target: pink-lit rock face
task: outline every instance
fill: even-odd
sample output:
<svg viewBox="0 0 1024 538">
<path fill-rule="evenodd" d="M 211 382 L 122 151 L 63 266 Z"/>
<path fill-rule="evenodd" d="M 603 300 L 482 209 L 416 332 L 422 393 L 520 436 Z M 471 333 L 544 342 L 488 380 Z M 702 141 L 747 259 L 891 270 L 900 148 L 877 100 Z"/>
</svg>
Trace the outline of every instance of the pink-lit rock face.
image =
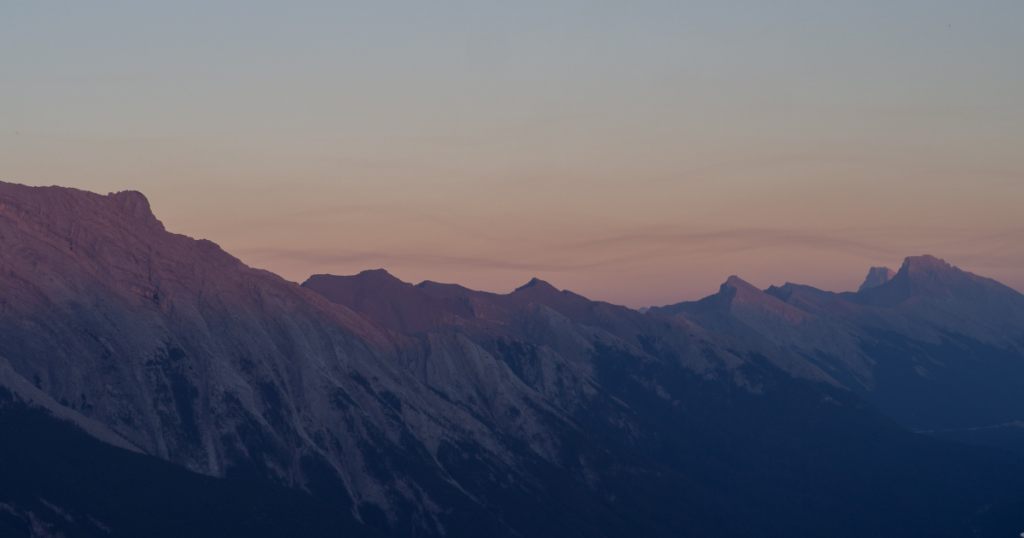
<svg viewBox="0 0 1024 538">
<path fill-rule="evenodd" d="M 302 286 L 247 266 L 212 243 L 166 232 L 140 193 L 126 192 L 103 196 L 75 190 L 0 184 L 0 387 L 77 425 L 108 443 L 157 456 L 211 476 L 250 474 L 313 489 L 329 478 L 337 508 L 442 534 L 443 527 L 482 510 L 499 522 L 517 501 L 527 502 L 525 518 L 563 500 L 547 495 L 552 476 L 575 492 L 598 499 L 585 507 L 614 506 L 605 491 L 643 494 L 651 483 L 699 503 L 721 477 L 689 472 L 692 457 L 719 466 L 719 446 L 754 447 L 734 454 L 756 468 L 779 431 L 811 432 L 822 415 L 893 428 L 840 385 L 857 390 L 888 386 L 891 357 L 870 353 L 892 334 L 914 339 L 908 349 L 925 349 L 954 328 L 989 345 L 1017 336 L 1013 328 L 1024 310 L 1018 293 L 929 257 L 910 258 L 890 281 L 857 294 L 836 294 L 792 284 L 763 291 L 733 276 L 713 296 L 646 312 L 594 301 L 535 278 L 505 296 L 432 281 L 412 286 L 379 269 L 348 277 L 314 275 Z M 646 446 L 676 439 L 660 450 L 670 465 L 651 474 Z M 937 367 L 913 362 L 929 383 L 943 381 Z M 774 449 L 788 459 L 794 446 L 785 441 Z M 773 491 L 775 479 L 764 479 L 755 490 Z M 575 496 L 557 509 L 575 514 Z M 715 500 L 683 516 L 717 509 Z M 672 503 L 663 514 L 674 518 L 680 504 Z M 805 477 L 799 463 L 785 473 Z M 510 492 L 520 495 L 514 503 L 502 504 Z M 749 438 L 753 415 L 759 433 Z M 764 413 L 764 402 L 783 406 Z M 745 488 L 747 475 L 732 484 Z"/>
<path fill-rule="evenodd" d="M 614 339 L 635 346 L 639 334 L 672 340 L 679 357 L 687 367 L 700 372 L 711 372 L 720 367 L 730 371 L 746 363 L 738 355 L 751 350 L 746 345 L 703 330 L 684 319 L 651 318 L 627 307 L 591 300 L 567 290 L 559 290 L 549 283 L 535 278 L 506 295 L 471 290 L 455 284 L 424 282 L 412 287 L 377 269 L 352 276 L 316 275 L 302 284 L 371 318 L 394 327 L 409 326 L 407 319 L 429 320 L 418 325 L 440 333 L 456 330 L 478 341 L 487 341 L 496 333 L 540 343 L 553 353 L 544 357 L 546 371 L 538 371 L 530 387 L 570 409 L 579 404 L 579 393 L 567 400 L 561 387 L 568 378 L 573 380 L 568 386 L 589 385 L 592 372 L 588 357 L 592 352 L 591 338 Z M 737 309 L 778 310 L 800 322 L 814 317 L 758 290 L 738 279 L 731 279 L 720 294 L 726 311 L 730 308 L 738 286 L 743 289 Z M 784 350 L 766 351 L 766 356 L 777 367 L 793 376 L 831 383 L 835 381 L 803 358 Z M 429 302 L 411 290 L 420 290 L 435 301 Z M 407 301 L 393 301 L 397 290 Z M 405 318 L 398 321 L 395 312 L 404 312 Z M 740 384 L 750 388 L 739 373 Z M 728 352 L 725 345 L 734 347 Z"/>
<path fill-rule="evenodd" d="M 292 484 L 306 481 L 298 456 L 319 457 L 336 470 L 356 503 L 370 502 L 386 508 L 407 487 L 400 477 L 385 484 L 367 474 L 363 458 L 408 435 L 434 450 L 457 428 L 460 440 L 478 443 L 499 458 L 511 458 L 491 429 L 473 416 L 498 416 L 495 423 L 525 437 L 540 455 L 552 454 L 554 440 L 540 429 L 531 413 L 547 408 L 538 397 L 482 349 L 462 337 L 436 336 L 426 344 L 409 340 L 317 294 L 267 272 L 247 267 L 212 243 L 167 232 L 149 210 L 145 197 L 132 191 L 104 196 L 75 190 L 0 184 L 0 354 L 4 385 L 23 397 L 59 411 L 102 438 L 164 458 L 199 472 L 218 475 L 245 468 Z M 522 409 L 515 417 L 496 411 L 511 407 Z M 486 402 L 471 396 L 479 391 L 491 393 Z"/>
<path fill-rule="evenodd" d="M 141 193 L 125 192 L 106 196 L 60 188 L 33 188 L 0 184 L 0 241 L 3 288 L 3 354 L 19 373 L 62 403 L 102 422 L 145 451 L 211 474 L 222 473 L 231 440 L 221 438 L 210 410 L 231 404 L 258 415 L 265 402 L 235 368 L 250 369 L 253 376 L 269 375 L 287 388 L 301 371 L 318 365 L 280 361 L 281 345 L 299 349 L 309 356 L 328 354 L 330 345 L 311 332 L 315 327 L 330 326 L 340 340 L 375 342 L 387 348 L 387 336 L 355 315 L 266 272 L 250 269 L 212 243 L 165 232 Z M 274 314 L 288 307 L 290 316 L 274 319 Z"/>
<path fill-rule="evenodd" d="M 858 289 L 858 291 L 862 291 L 879 286 L 889 281 L 897 272 L 885 267 L 872 267 L 869 272 L 865 280 Z"/>
<path fill-rule="evenodd" d="M 682 317 L 704 328 L 785 347 L 807 358 L 912 428 L 927 429 L 982 427 L 1011 421 L 1024 412 L 1015 389 L 999 380 L 1019 378 L 1024 372 L 1024 295 L 995 281 L 961 270 L 931 255 L 907 257 L 898 272 L 874 267 L 858 293 L 835 293 L 791 283 L 761 291 L 734 276 L 723 284 L 719 293 L 698 301 L 652 308 L 651 312 Z"/>
<path fill-rule="evenodd" d="M 885 284 L 853 294 L 839 294 L 846 302 L 861 305 L 861 309 L 849 309 L 849 314 L 861 323 L 881 327 L 895 326 L 898 331 L 924 341 L 939 342 L 945 338 L 944 333 L 951 332 L 965 335 L 977 340 L 1001 346 L 1017 346 L 1024 340 L 1024 295 L 996 281 L 964 271 L 930 255 L 907 257 L 899 271 Z"/>
<path fill-rule="evenodd" d="M 290 484 L 305 484 L 315 477 L 308 462 L 320 462 L 337 475 L 356 506 L 374 504 L 393 517 L 398 509 L 428 528 L 444 509 L 429 496 L 453 494 L 442 489 L 424 490 L 399 461 L 414 461 L 440 485 L 451 480 L 442 462 L 455 446 L 475 448 L 488 466 L 515 477 L 538 462 L 557 466 L 562 431 L 574 429 L 569 415 L 599 396 L 593 361 L 596 345 L 631 358 L 645 356 L 640 334 L 667 345 L 675 362 L 709 379 L 756 393 L 762 383 L 742 372 L 744 344 L 730 343 L 685 321 L 648 317 L 624 307 L 595 302 L 536 280 L 505 296 L 427 282 L 414 287 L 377 270 L 350 277 L 316 276 L 303 287 L 247 266 L 212 243 L 168 232 L 150 211 L 146 198 L 135 191 L 104 195 L 56 187 L 36 188 L 0 183 L 0 383 L 21 398 L 50 409 L 110 443 L 151 454 L 205 474 L 254 473 Z M 771 360 L 793 375 L 831 382 L 819 369 L 796 357 L 769 353 Z"/>
<path fill-rule="evenodd" d="M 731 296 L 730 311 L 741 316 L 753 316 L 766 315 L 780 318 L 790 323 L 796 324 L 805 323 L 813 320 L 814 316 L 785 303 L 770 295 L 760 290 L 736 276 L 731 276 L 724 285 L 720 295 L 730 289 L 736 290 Z"/>
</svg>

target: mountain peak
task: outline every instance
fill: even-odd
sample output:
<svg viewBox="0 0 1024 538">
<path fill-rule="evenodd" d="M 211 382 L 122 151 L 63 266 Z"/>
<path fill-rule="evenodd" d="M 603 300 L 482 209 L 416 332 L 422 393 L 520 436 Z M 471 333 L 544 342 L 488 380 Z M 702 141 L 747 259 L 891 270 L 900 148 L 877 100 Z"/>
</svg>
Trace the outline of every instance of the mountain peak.
<svg viewBox="0 0 1024 538">
<path fill-rule="evenodd" d="M 426 333 L 448 314 L 472 317 L 472 312 L 461 301 L 447 301 L 442 297 L 437 297 L 425 290 L 423 285 L 417 286 L 404 282 L 383 269 L 364 270 L 352 276 L 313 275 L 301 285 L 322 296 L 331 302 L 343 305 L 351 310 L 365 315 L 387 328 L 400 332 Z"/>
<path fill-rule="evenodd" d="M 301 285 L 304 287 L 315 287 L 324 285 L 326 283 L 332 287 L 340 285 L 341 283 L 348 282 L 357 287 L 370 286 L 379 289 L 383 286 L 390 288 L 400 288 L 411 287 L 411 285 L 397 278 L 384 269 L 374 269 L 372 270 L 364 270 L 355 275 L 347 276 L 340 276 L 328 274 L 320 274 L 312 275 Z"/>
<path fill-rule="evenodd" d="M 140 192 L 130 190 L 107 194 L 109 198 L 118 203 L 122 211 L 135 218 L 141 220 L 149 227 L 164 230 L 163 224 L 154 216 L 147 198 Z"/>
<path fill-rule="evenodd" d="M 977 300 L 980 295 L 994 293 L 1000 296 L 1016 297 L 1020 295 L 996 281 L 978 276 L 954 266 L 941 259 L 928 255 L 907 257 L 898 272 L 887 283 L 857 293 L 862 297 L 856 301 L 861 304 L 884 307 L 893 307 L 913 297 L 925 297 L 947 301 L 960 301 L 966 304 Z"/>
<path fill-rule="evenodd" d="M 356 277 L 364 279 L 371 279 L 379 281 L 398 281 L 404 283 L 404 281 L 402 281 L 382 268 L 365 270 L 357 274 Z"/>
<path fill-rule="evenodd" d="M 559 290 L 547 282 L 534 277 L 526 284 L 522 286 L 515 289 L 514 292 L 518 292 L 530 288 L 536 288 L 539 290 L 543 290 L 547 291 L 549 290 L 557 292 Z"/>
<path fill-rule="evenodd" d="M 106 220 L 105 233 L 116 227 L 130 228 L 136 231 L 147 230 L 165 231 L 162 223 L 155 217 L 145 196 L 138 191 L 124 191 L 103 195 L 81 190 L 56 186 L 44 187 L 33 187 L 14 183 L 0 182 L 0 198 L 3 202 L 5 216 L 20 222 L 31 221 L 59 237 L 66 239 L 72 229 L 78 229 L 83 218 Z"/>
<path fill-rule="evenodd" d="M 795 307 L 789 305 L 777 297 L 762 290 L 738 277 L 733 275 L 722 285 L 719 293 L 721 306 L 727 311 L 732 311 L 733 306 L 739 304 L 746 308 L 752 308 L 759 311 L 783 318 L 794 323 L 800 323 L 809 318 L 807 314 Z"/>
<path fill-rule="evenodd" d="M 956 269 L 944 260 L 930 255 L 923 255 L 921 256 L 912 256 L 905 258 L 904 262 L 901 268 L 901 272 L 905 270 L 909 272 L 934 272 L 938 271 L 951 270 Z"/>
<path fill-rule="evenodd" d="M 735 275 L 731 275 L 720 287 L 719 295 L 728 296 L 728 302 L 732 302 L 736 300 L 748 303 L 757 303 L 762 302 L 769 297 L 766 293 L 755 286 Z"/>
<path fill-rule="evenodd" d="M 877 287 L 891 280 L 896 274 L 896 272 L 886 267 L 871 267 L 865 280 L 858 289 L 858 292 Z"/>
<path fill-rule="evenodd" d="M 757 288 L 736 275 L 731 275 L 722 286 L 727 286 L 747 289 L 745 288 L 757 289 Z"/>
<path fill-rule="evenodd" d="M 929 255 L 907 257 L 897 274 L 892 280 L 898 280 L 903 281 L 911 295 L 925 294 L 930 295 L 936 294 L 945 295 L 950 291 L 951 286 L 961 285 L 968 281 L 972 280 L 973 275 L 949 264 L 943 260 Z"/>
</svg>

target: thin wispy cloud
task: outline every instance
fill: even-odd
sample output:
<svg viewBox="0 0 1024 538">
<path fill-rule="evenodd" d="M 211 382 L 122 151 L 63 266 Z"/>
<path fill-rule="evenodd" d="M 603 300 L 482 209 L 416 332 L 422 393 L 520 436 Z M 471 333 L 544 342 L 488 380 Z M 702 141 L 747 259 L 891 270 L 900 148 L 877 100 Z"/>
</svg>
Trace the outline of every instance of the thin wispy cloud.
<svg viewBox="0 0 1024 538">
<path fill-rule="evenodd" d="M 1020 246 L 1024 238 L 1024 230 L 936 237 L 929 241 L 917 241 L 913 248 L 907 246 L 913 241 L 887 243 L 893 238 L 882 230 L 853 231 L 813 234 L 792 230 L 741 229 L 706 232 L 682 232 L 663 229 L 651 229 L 574 242 L 551 244 L 535 244 L 525 251 L 508 251 L 505 255 L 442 254 L 412 250 L 384 249 L 377 251 L 347 249 L 341 246 L 334 248 L 302 249 L 264 247 L 240 249 L 236 252 L 243 258 L 265 262 L 289 261 L 320 266 L 335 265 L 375 267 L 413 266 L 456 267 L 489 270 L 564 272 L 602 270 L 650 260 L 774 250 L 792 251 L 835 252 L 872 259 L 885 258 L 898 260 L 907 255 L 938 253 L 954 249 L 965 252 L 958 259 L 983 267 L 1010 267 L 1023 263 L 1024 255 Z M 856 235 L 865 235 L 866 239 L 856 239 Z M 665 265 L 664 270 L 672 270 L 672 265 Z"/>
</svg>

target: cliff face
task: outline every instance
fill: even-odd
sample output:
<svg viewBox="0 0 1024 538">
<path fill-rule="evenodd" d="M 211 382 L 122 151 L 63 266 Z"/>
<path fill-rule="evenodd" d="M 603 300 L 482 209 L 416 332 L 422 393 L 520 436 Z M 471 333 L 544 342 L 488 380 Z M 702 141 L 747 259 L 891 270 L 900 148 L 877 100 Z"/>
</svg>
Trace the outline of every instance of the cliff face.
<svg viewBox="0 0 1024 538">
<path fill-rule="evenodd" d="M 568 502 L 552 500 L 543 483 L 556 475 L 593 503 L 603 502 L 592 490 L 600 473 L 580 458 L 597 447 L 567 448 L 565 443 L 584 434 L 571 414 L 601 397 L 593 361 L 596 348 L 640 358 L 644 351 L 606 331 L 577 324 L 531 297 L 547 288 L 530 287 L 509 300 L 442 298 L 403 283 L 388 312 L 403 316 L 435 303 L 455 312 L 444 319 L 462 320 L 463 329 L 422 332 L 430 327 L 383 316 L 378 322 L 267 272 L 250 268 L 212 243 L 166 232 L 140 193 L 126 192 L 103 196 L 77 190 L 0 184 L 0 358 L 4 384 L 22 399 L 48 408 L 106 440 L 212 476 L 253 476 L 299 487 L 333 487 L 357 516 L 385 528 L 406 526 L 440 534 L 471 520 L 480 533 L 516 510 L 494 505 L 501 496 L 520 496 L 517 511 Z M 718 375 L 728 384 L 755 385 L 736 370 L 744 361 L 723 350 L 710 361 L 694 349 L 717 349 L 711 341 L 682 330 L 676 338 L 708 376 Z M 370 284 L 366 305 L 391 297 L 385 282 Z M 569 303 L 586 310 L 590 301 L 574 296 Z M 580 517 L 567 509 L 556 521 Z M 391 331 L 417 329 L 416 338 Z M 622 409 L 612 411 L 613 420 L 623 421 Z M 470 303 L 482 316 L 468 316 Z"/>
<path fill-rule="evenodd" d="M 860 292 L 877 287 L 888 282 L 897 272 L 885 267 L 872 267 L 864 281 L 861 285 L 858 290 Z"/>
<path fill-rule="evenodd" d="M 516 461 L 491 428 L 499 426 L 519 435 L 541 455 L 555 450 L 551 436 L 535 427 L 537 411 L 558 416 L 487 354 L 462 338 L 439 336 L 426 345 L 393 333 L 316 294 L 269 273 L 249 268 L 212 243 L 166 232 L 141 194 L 129 192 L 104 196 L 61 188 L 42 189 L 2 184 L 0 196 L 0 365 L 10 370 L 11 388 L 105 434 L 108 439 L 203 473 L 218 476 L 247 473 L 301 486 L 328 469 L 358 505 L 373 505 L 392 512 L 397 499 L 422 496 L 422 486 L 406 475 L 391 473 L 386 454 L 421 459 L 456 441 L 480 447 L 493 461 L 510 466 Z M 428 499 L 405 516 L 427 519 L 419 523 L 430 528 Z M 491 391 L 486 400 L 472 398 L 476 390 Z M 423 472 L 443 474 L 436 462 Z M 512 407 L 520 411 L 513 417 L 504 412 Z M 479 417 L 499 417 L 485 425 Z"/>
</svg>

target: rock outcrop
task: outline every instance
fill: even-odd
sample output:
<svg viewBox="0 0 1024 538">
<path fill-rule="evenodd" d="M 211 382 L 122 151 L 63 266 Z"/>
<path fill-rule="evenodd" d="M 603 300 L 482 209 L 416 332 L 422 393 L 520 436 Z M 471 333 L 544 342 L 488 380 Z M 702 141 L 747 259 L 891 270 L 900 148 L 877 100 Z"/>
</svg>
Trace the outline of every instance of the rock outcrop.
<svg viewBox="0 0 1024 538">
<path fill-rule="evenodd" d="M 869 289 L 874 288 L 886 283 L 896 274 L 896 272 L 886 267 L 871 267 L 865 280 L 858 289 L 859 293 Z"/>
</svg>

